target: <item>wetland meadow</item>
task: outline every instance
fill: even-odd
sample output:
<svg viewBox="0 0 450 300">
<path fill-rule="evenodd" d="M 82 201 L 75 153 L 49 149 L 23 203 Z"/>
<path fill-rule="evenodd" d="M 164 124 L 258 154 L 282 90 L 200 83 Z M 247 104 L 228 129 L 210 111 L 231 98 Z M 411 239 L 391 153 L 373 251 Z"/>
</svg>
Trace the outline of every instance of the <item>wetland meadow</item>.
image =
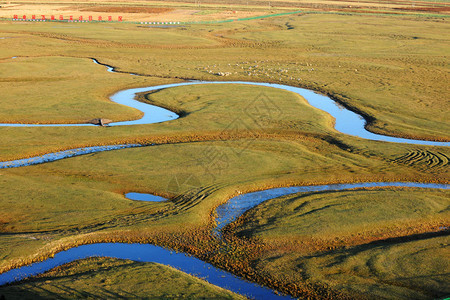
<svg viewBox="0 0 450 300">
<path fill-rule="evenodd" d="M 262 1 L 197 1 L 129 1 L 42 2 L 34 1 L 0 1 L 0 296 L 4 299 L 78 299 L 82 298 L 221 299 L 443 299 L 449 296 L 450 142 L 449 3 L 423 1 L 412 7 L 400 2 L 277 1 L 269 7 Z M 30 22 L 14 20 L 7 16 L 20 11 L 53 14 L 123 16 L 124 22 Z M 181 21 L 181 26 L 150 26 L 143 22 L 167 21 Z"/>
</svg>

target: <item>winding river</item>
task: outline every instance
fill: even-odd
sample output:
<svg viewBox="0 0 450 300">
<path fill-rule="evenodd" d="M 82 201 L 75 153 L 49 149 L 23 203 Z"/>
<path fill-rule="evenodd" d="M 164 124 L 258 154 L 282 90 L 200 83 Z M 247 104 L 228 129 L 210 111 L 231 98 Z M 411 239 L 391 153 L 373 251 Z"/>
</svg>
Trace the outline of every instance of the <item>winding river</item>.
<svg viewBox="0 0 450 300">
<path fill-rule="evenodd" d="M 0 275 L 0 285 L 18 281 L 31 276 L 43 273 L 55 267 L 80 259 L 97 256 L 131 260 L 143 262 L 154 262 L 167 265 L 204 279 L 213 284 L 248 297 L 258 299 L 291 299 L 291 297 L 278 294 L 269 289 L 247 281 L 191 256 L 181 253 L 177 253 L 161 247 L 147 244 L 103 243 L 95 243 L 81 246 L 57 253 L 53 257 L 37 263 L 11 270 Z M 302 186 L 270 189 L 236 196 L 217 208 L 217 221 L 218 225 L 214 230 L 214 234 L 220 237 L 220 230 L 232 222 L 243 213 L 265 201 L 273 198 L 300 192 L 333 191 L 370 187 L 407 187 L 441 189 L 450 189 L 450 184 L 440 184 L 388 182 L 377 182 L 375 183 L 339 184 L 316 186 Z"/>
<path fill-rule="evenodd" d="M 280 84 L 240 81 L 191 81 L 186 82 L 123 90 L 116 93 L 109 99 L 116 103 L 134 108 L 143 112 L 143 118 L 136 120 L 110 123 L 109 126 L 139 125 L 157 123 L 169 121 L 177 119 L 178 115 L 166 109 L 135 100 L 136 94 L 158 90 L 182 86 L 213 84 L 225 84 L 227 85 L 238 84 L 271 87 L 295 93 L 307 100 L 310 105 L 328 113 L 335 118 L 335 129 L 342 133 L 370 140 L 389 142 L 437 146 L 450 146 L 450 142 L 441 142 L 400 138 L 372 133 L 365 128 L 367 122 L 362 116 L 343 107 L 328 97 L 306 89 Z M 92 124 L 26 124 L 0 123 L 0 126 L 17 127 L 42 127 L 85 126 L 97 126 Z M 104 64 L 100 64 L 97 60 L 93 59 L 94 63 L 105 66 L 109 72 L 115 72 L 113 67 Z M 131 75 L 140 76 L 136 74 L 129 74 Z"/>
<path fill-rule="evenodd" d="M 57 266 L 79 259 L 95 256 L 103 256 L 147 262 L 155 262 L 174 267 L 187 273 L 196 275 L 207 280 L 211 283 L 235 292 L 257 299 L 290 298 L 289 296 L 280 295 L 269 289 L 244 280 L 200 260 L 182 253 L 176 253 L 158 246 L 145 244 L 98 243 L 76 247 L 58 253 L 52 258 L 0 274 L 0 285 L 20 280 L 30 276 L 40 274 Z M 138 125 L 165 122 L 177 119 L 178 115 L 166 109 L 140 102 L 135 99 L 136 94 L 150 91 L 182 86 L 208 84 L 241 84 L 276 88 L 296 93 L 306 99 L 309 104 L 330 114 L 336 119 L 335 129 L 345 134 L 371 140 L 389 142 L 437 146 L 450 146 L 450 142 L 438 142 L 399 138 L 371 133 L 365 129 L 367 121 L 361 116 L 344 108 L 331 99 L 309 90 L 280 84 L 263 83 L 236 81 L 192 81 L 187 82 L 124 90 L 111 96 L 111 100 L 116 103 L 136 108 L 144 113 L 143 117 L 137 120 L 112 123 L 108 126 Z M 283 188 L 275 188 L 236 196 L 217 208 L 217 226 L 214 230 L 214 234 L 220 237 L 220 232 L 223 227 L 232 222 L 246 211 L 269 199 L 300 192 L 331 191 L 371 187 L 407 187 L 441 189 L 450 189 L 450 184 L 434 184 L 403 182 L 371 182 L 373 183 L 339 184 L 316 186 L 298 186 Z M 124 144 L 80 148 L 57 152 L 31 158 L 4 162 L 0 162 L 0 168 L 13 168 L 38 164 L 90 153 L 107 151 L 152 145 Z M 91 126 L 96 126 L 92 124 L 15 124 L 1 123 L 0 126 L 17 127 Z M 140 201 L 164 201 L 156 196 L 134 193 L 130 193 L 126 195 L 129 199 Z M 105 65 L 109 72 L 114 72 L 114 67 Z"/>
</svg>

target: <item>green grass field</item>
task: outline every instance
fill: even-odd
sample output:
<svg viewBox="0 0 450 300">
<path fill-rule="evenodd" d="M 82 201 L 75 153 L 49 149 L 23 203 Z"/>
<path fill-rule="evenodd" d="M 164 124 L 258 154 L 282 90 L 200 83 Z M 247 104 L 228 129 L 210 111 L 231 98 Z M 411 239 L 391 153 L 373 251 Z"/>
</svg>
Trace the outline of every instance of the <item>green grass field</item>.
<svg viewBox="0 0 450 300">
<path fill-rule="evenodd" d="M 224 78 L 211 73 L 228 72 L 227 80 L 244 80 L 278 82 L 311 88 L 331 95 L 347 105 L 363 113 L 374 121 L 369 127 L 377 132 L 403 136 L 436 139 L 448 139 L 449 128 L 443 114 L 436 114 L 448 105 L 448 93 L 440 83 L 447 81 L 445 54 L 448 43 L 444 34 L 448 29 L 448 22 L 438 19 L 379 17 L 364 16 L 364 22 L 359 22 L 360 16 L 305 15 L 251 22 L 193 26 L 187 28 L 157 29 L 151 28 L 143 29 L 136 25 L 113 25 L 106 27 L 102 24 L 65 25 L 65 30 L 51 24 L 2 24 L 4 31 L 14 32 L 15 38 L 2 41 L 7 50 L 1 52 L 3 57 L 20 56 L 36 56 L 36 47 L 44 42 L 47 46 L 37 55 L 89 57 L 96 57 L 102 62 L 116 66 L 118 70 L 163 77 L 173 77 L 209 80 Z M 101 71 L 100 66 L 85 66 L 80 62 L 80 68 L 64 75 L 60 74 L 58 80 L 72 80 L 69 74 L 82 77 L 81 73 L 97 68 Z M 186 34 L 202 37 L 198 44 L 180 46 L 173 44 Z M 128 47 L 124 33 L 131 30 L 147 37 L 146 43 L 130 41 Z M 161 34 L 173 34 L 174 38 L 164 42 L 157 37 Z M 12 77 L 3 84 L 16 81 Z M 130 78 L 131 82 L 137 82 L 141 79 Z M 107 48 L 99 52 L 99 45 Z M 55 61 L 53 68 L 64 70 L 57 66 Z M 59 64 L 68 65 L 60 60 Z"/>
<path fill-rule="evenodd" d="M 308 242 L 318 247 L 329 247 L 334 244 L 349 245 L 356 243 L 361 239 L 384 239 L 397 230 L 405 230 L 404 235 L 410 234 L 418 224 L 423 224 L 424 230 L 428 230 L 433 227 L 437 228 L 445 225 L 449 217 L 448 205 L 450 194 L 446 191 L 425 191 L 413 189 L 374 189 L 372 190 L 355 190 L 334 192 L 302 193 L 268 201 L 258 206 L 258 208 L 246 214 L 244 224 L 237 228 L 237 234 L 243 236 L 257 236 L 270 241 L 273 245 L 289 244 L 293 241 L 292 245 L 298 244 L 306 248 Z"/>
<path fill-rule="evenodd" d="M 143 263 L 106 258 L 93 258 L 74 262 L 49 271 L 44 274 L 20 284 L 0 288 L 0 292 L 8 299 L 48 299 L 56 296 L 60 299 L 87 298 L 129 298 L 152 299 L 213 299 L 246 299 L 241 296 L 219 288 L 204 281 L 172 268 L 153 263 Z"/>
<path fill-rule="evenodd" d="M 207 85 L 180 87 L 139 95 L 139 100 L 168 108 L 180 114 L 181 118 L 167 123 L 119 127 L 16 128 L 0 127 L 0 162 L 77 147 L 137 142 L 155 146 L 91 154 L 36 166 L 0 170 L 0 244 L 0 271 L 32 261 L 40 260 L 59 250 L 78 244 L 106 241 L 149 242 L 188 252 L 233 272 L 298 297 L 327 298 L 363 297 L 378 298 L 431 298 L 446 294 L 446 265 L 438 263 L 445 254 L 448 237 L 434 233 L 448 227 L 449 194 L 445 191 L 406 189 L 375 189 L 293 195 L 268 201 L 248 213 L 229 228 L 226 238 L 234 250 L 229 253 L 221 253 L 222 243 L 208 235 L 214 223 L 213 210 L 235 194 L 278 186 L 375 181 L 449 182 L 449 148 L 377 142 L 344 135 L 333 129 L 333 119 L 295 94 L 270 88 L 239 85 Z M 382 134 L 446 141 L 450 139 L 446 110 L 449 106 L 448 75 L 448 19 L 442 18 L 308 14 L 260 20 L 160 29 L 128 24 L 69 24 L 0 22 L 0 40 L 0 122 L 73 123 L 105 118 L 117 121 L 139 118 L 140 112 L 109 102 L 109 96 L 119 90 L 177 82 L 187 79 L 274 82 L 308 88 L 331 96 L 342 104 L 363 114 L 370 120 L 369 129 Z M 175 291 L 155 290 L 155 297 L 234 296 L 158 266 L 110 260 L 80 262 L 35 279 L 0 290 L 0 294 L 30 291 L 26 296 L 46 297 L 53 293 L 69 297 L 63 286 L 97 297 L 130 292 L 130 288 L 139 287 L 146 296 L 155 285 L 144 285 L 143 278 L 182 277 Z M 122 195 L 130 191 L 152 193 L 171 198 L 167 202 L 151 203 L 128 200 Z M 101 282 L 101 275 L 121 280 L 124 271 L 134 279 L 126 286 Z M 115 67 L 120 73 L 109 73 L 104 66 L 93 64 L 91 57 Z M 130 76 L 128 72 L 147 76 Z M 270 104 L 261 110 L 261 103 Z"/>
<path fill-rule="evenodd" d="M 307 255 L 300 255 L 294 252 L 284 255 L 274 252 L 263 257 L 255 263 L 257 268 L 263 269 L 282 278 L 289 277 L 294 282 L 302 282 L 326 284 L 328 288 L 352 295 L 352 298 L 363 299 L 438 299 L 445 298 L 449 292 L 447 283 L 448 279 L 448 262 L 443 259 L 448 251 L 448 236 L 429 237 L 423 236 L 416 240 L 396 241 L 352 247 L 338 251 L 332 251 Z"/>
</svg>

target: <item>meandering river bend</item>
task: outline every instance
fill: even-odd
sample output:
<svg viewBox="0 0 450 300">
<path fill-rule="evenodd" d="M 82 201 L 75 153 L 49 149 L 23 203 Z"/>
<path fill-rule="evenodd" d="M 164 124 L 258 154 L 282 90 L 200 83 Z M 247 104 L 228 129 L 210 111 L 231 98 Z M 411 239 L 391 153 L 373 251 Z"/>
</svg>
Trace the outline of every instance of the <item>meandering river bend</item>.
<svg viewBox="0 0 450 300">
<path fill-rule="evenodd" d="M 238 293 L 257 299 L 290 298 L 276 293 L 269 289 L 244 280 L 193 257 L 180 253 L 176 253 L 158 246 L 146 244 L 96 243 L 77 247 L 58 253 L 52 258 L 0 274 L 0 285 L 9 283 L 42 273 L 55 267 L 75 260 L 95 256 L 103 256 L 147 262 L 155 262 L 171 266 L 191 274 L 207 279 L 209 282 Z M 279 84 L 232 81 L 222 82 L 192 81 L 151 87 L 123 90 L 111 96 L 111 101 L 132 107 L 142 111 L 145 115 L 139 120 L 111 123 L 110 126 L 125 126 L 165 122 L 177 119 L 178 115 L 166 109 L 140 102 L 135 99 L 136 94 L 150 91 L 182 86 L 208 84 L 240 84 L 271 87 L 293 92 L 305 98 L 309 104 L 330 114 L 336 119 L 335 129 L 345 134 L 356 136 L 365 139 L 388 142 L 450 147 L 450 142 L 438 142 L 399 138 L 376 134 L 365 130 L 366 120 L 361 116 L 344 108 L 331 99 L 327 97 L 306 89 Z M 213 233 L 220 237 L 220 230 L 248 210 L 269 199 L 300 192 L 329 191 L 371 187 L 407 187 L 441 189 L 450 189 L 450 184 L 434 184 L 403 182 L 371 182 L 373 183 L 340 184 L 317 186 L 302 186 L 272 189 L 240 195 L 231 199 L 225 204 L 217 208 L 218 224 Z M 0 168 L 13 168 L 48 162 L 89 153 L 116 150 L 126 148 L 148 146 L 152 145 L 129 144 L 119 145 L 101 146 L 80 148 L 57 152 L 31 158 L 4 162 L 0 162 Z M 95 126 L 91 124 L 15 124 L 1 123 L 0 126 L 17 127 Z M 143 195 L 134 195 L 136 200 L 146 201 Z M 115 71 L 113 67 L 105 65 L 110 73 Z"/>
</svg>

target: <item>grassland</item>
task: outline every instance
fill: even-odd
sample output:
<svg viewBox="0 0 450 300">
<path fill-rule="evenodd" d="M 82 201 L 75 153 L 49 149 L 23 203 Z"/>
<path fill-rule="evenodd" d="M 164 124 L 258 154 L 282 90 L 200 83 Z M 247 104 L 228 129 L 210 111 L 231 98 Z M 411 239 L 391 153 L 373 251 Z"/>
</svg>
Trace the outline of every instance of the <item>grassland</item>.
<svg viewBox="0 0 450 300">
<path fill-rule="evenodd" d="M 20 284 L 0 288 L 0 294 L 4 295 L 6 299 L 45 299 L 54 298 L 56 294 L 59 299 L 88 298 L 128 298 L 151 299 L 212 299 L 245 299 L 243 297 L 217 287 L 195 277 L 186 274 L 172 268 L 152 263 L 144 263 L 106 258 L 92 258 L 74 262 L 49 271 L 44 274 Z"/>
<path fill-rule="evenodd" d="M 364 190 L 292 196 L 268 202 L 242 218 L 225 238 L 233 251 L 224 254 L 222 242 L 209 236 L 214 208 L 238 193 L 279 186 L 343 182 L 399 180 L 449 183 L 448 148 L 367 141 L 335 132 L 332 117 L 307 105 L 304 99 L 288 92 L 258 87 L 209 85 L 174 88 L 140 95 L 140 100 L 166 107 L 180 113 L 181 118 L 168 123 L 108 128 L 1 128 L 0 160 L 8 160 L 82 146 L 138 142 L 154 146 L 93 154 L 41 165 L 0 171 L 0 220 L 0 270 L 43 258 L 72 245 L 102 241 L 148 242 L 188 252 L 243 276 L 294 295 L 321 298 L 371 295 L 375 297 L 437 297 L 445 284 L 445 275 L 437 276 L 444 266 L 435 263 L 445 249 L 447 236 L 432 235 L 448 225 L 448 192 L 401 189 Z M 115 120 L 139 118 L 139 112 L 111 103 L 108 96 L 121 89 L 182 81 L 186 79 L 265 81 L 305 87 L 327 94 L 367 116 L 370 130 L 385 134 L 449 141 L 449 128 L 446 113 L 450 93 L 443 83 L 448 81 L 448 23 L 447 19 L 429 18 L 305 14 L 250 22 L 202 25 L 161 29 L 129 24 L 100 24 L 0 23 L 0 51 L 0 122 L 74 123 L 100 117 Z M 172 198 L 167 203 L 145 203 L 128 200 L 122 195 L 129 191 L 154 193 Z M 116 67 L 121 74 L 108 73 L 103 66 L 92 64 L 91 57 Z M 50 274 L 46 279 L 66 286 L 61 270 Z M 107 261 L 103 263 L 134 271 L 132 263 Z M 369 271 L 366 266 L 375 256 L 385 259 Z M 96 269 L 95 264 L 82 262 L 74 270 Z M 304 204 L 312 213 L 294 209 Z M 411 286 L 420 286 L 425 292 L 415 291 Z M 313 223 L 314 217 L 328 222 Z M 268 109 L 261 109 L 261 103 L 269 104 Z M 146 76 L 130 76 L 126 71 Z"/>
<path fill-rule="evenodd" d="M 445 298 L 449 292 L 447 283 L 448 279 L 448 262 L 441 259 L 446 256 L 448 241 L 448 236 L 418 236 L 417 241 L 413 238 L 376 243 L 329 252 L 311 254 L 306 256 L 293 252 L 282 255 L 274 252 L 263 256 L 255 263 L 257 268 L 263 269 L 272 274 L 278 274 L 279 278 L 289 277 L 295 282 L 319 282 L 328 286 L 328 288 L 352 295 L 351 298 L 362 299 L 434 299 Z"/>
<path fill-rule="evenodd" d="M 401 18 L 400 24 L 395 17 L 364 17 L 364 22 L 357 22 L 362 17 L 356 16 L 306 15 L 256 22 L 193 26 L 189 28 L 158 29 L 141 27 L 134 25 L 112 25 L 112 29 L 100 24 L 84 25 L 65 25 L 61 29 L 49 24 L 5 24 L 4 31 L 13 31 L 16 38 L 3 40 L 6 49 L 2 57 L 21 56 L 35 56 L 36 52 L 32 50 L 44 41 L 49 45 L 40 51 L 40 55 L 48 56 L 97 57 L 101 62 L 116 66 L 117 70 L 168 78 L 190 78 L 206 80 L 223 79 L 218 73 L 227 73 L 226 80 L 244 80 L 278 82 L 307 87 L 331 95 L 344 104 L 364 114 L 371 122 L 369 126 L 373 131 L 394 135 L 422 138 L 448 140 L 449 127 L 443 114 L 435 114 L 448 106 L 448 92 L 442 89 L 441 82 L 448 81 L 445 59 L 445 54 L 448 44 L 444 32 L 448 31 L 448 21 L 436 19 L 417 19 Z M 136 31 L 131 42 L 127 31 Z M 99 46 L 107 48 L 99 53 Z M 191 42 L 183 44 L 188 36 Z M 76 26 L 70 30 L 65 26 Z M 160 39 L 163 34 L 168 39 Z"/>
<path fill-rule="evenodd" d="M 209 0 L 205 1 L 187 0 L 167 1 L 163 0 L 143 1 L 139 0 L 123 1 L 118 0 L 68 1 L 60 1 L 56 2 L 45 0 L 29 0 L 27 1 L 5 1 L 2 6 L 4 11 L 0 16 L 19 8 L 21 11 L 25 11 L 61 14 L 65 14 L 81 12 L 88 12 L 92 14 L 103 12 L 125 16 L 125 20 L 147 20 L 156 18 L 160 21 L 175 16 L 184 20 L 208 20 L 229 19 L 235 17 L 241 17 L 245 14 L 261 15 L 267 12 L 273 12 L 299 10 L 305 10 L 317 12 L 357 13 L 408 14 L 448 14 L 450 5 L 447 1 L 436 1 L 432 0 L 414 1 L 399 0 L 395 1 L 372 0 L 368 1 L 340 0 L 329 0 L 325 1 L 315 0 L 310 1 L 302 0 L 274 0 L 270 1 L 252 0 L 229 0 L 225 2 L 220 0 Z M 210 18 L 199 18 L 198 11 L 206 11 Z"/>
<path fill-rule="evenodd" d="M 372 190 L 354 190 L 335 192 L 311 193 L 302 193 L 268 201 L 262 204 L 242 217 L 245 221 L 237 229 L 237 235 L 242 236 L 257 236 L 269 243 L 281 248 L 286 244 L 286 248 L 296 243 L 306 250 L 309 244 L 318 249 L 331 248 L 346 245 L 359 244 L 362 237 L 366 242 L 371 239 L 376 240 L 386 239 L 396 230 L 405 230 L 397 236 L 412 234 L 418 224 L 422 224 L 424 233 L 433 228 L 446 227 L 449 217 L 448 204 L 450 194 L 446 191 L 426 191 L 411 189 L 374 189 Z M 281 236 L 285 241 L 278 240 Z M 348 215 L 349 210 L 354 213 Z"/>
</svg>

